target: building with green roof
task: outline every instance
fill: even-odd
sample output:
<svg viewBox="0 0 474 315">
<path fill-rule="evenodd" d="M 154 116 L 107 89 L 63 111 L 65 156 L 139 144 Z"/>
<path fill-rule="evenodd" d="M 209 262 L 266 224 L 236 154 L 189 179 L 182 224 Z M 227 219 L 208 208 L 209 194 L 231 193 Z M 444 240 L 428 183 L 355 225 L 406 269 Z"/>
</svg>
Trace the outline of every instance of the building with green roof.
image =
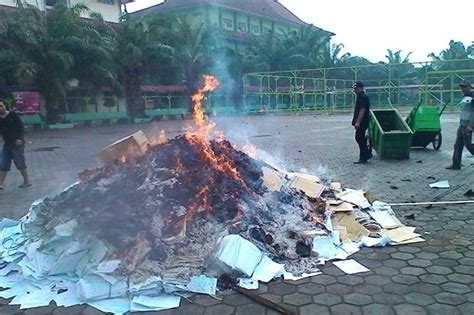
<svg viewBox="0 0 474 315">
<path fill-rule="evenodd" d="M 278 35 L 282 35 L 293 31 L 300 32 L 303 28 L 307 28 L 310 24 L 306 23 L 300 19 L 277 0 L 166 0 L 162 3 L 133 13 L 131 14 L 135 15 L 150 13 L 175 15 L 191 25 L 199 25 L 205 22 L 220 28 L 223 31 L 227 44 L 235 48 L 245 46 L 253 38 L 261 36 L 271 32 Z M 328 50 L 329 48 L 329 38 L 335 34 L 315 26 L 311 26 L 322 32 L 322 36 L 328 39 Z"/>
</svg>

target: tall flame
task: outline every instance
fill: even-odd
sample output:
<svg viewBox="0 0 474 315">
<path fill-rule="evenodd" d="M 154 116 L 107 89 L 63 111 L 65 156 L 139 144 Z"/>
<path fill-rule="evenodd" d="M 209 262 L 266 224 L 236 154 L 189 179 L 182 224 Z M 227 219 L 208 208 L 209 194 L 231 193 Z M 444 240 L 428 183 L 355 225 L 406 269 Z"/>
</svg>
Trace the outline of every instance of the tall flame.
<svg viewBox="0 0 474 315">
<path fill-rule="evenodd" d="M 237 180 L 243 182 L 243 180 L 238 171 L 231 161 L 226 160 L 222 157 L 215 154 L 210 145 L 209 141 L 212 135 L 215 137 L 217 141 L 221 141 L 224 139 L 223 132 L 215 129 L 216 124 L 205 116 L 202 103 L 205 98 L 205 93 L 214 91 L 220 84 L 216 77 L 208 75 L 203 76 L 204 81 L 203 86 L 191 97 L 193 102 L 193 113 L 192 111 L 194 125 L 187 126 L 185 135 L 188 141 L 195 143 L 200 146 L 203 158 L 209 161 L 214 168 L 220 171 L 228 174 Z"/>
<path fill-rule="evenodd" d="M 203 75 L 204 82 L 203 87 L 198 90 L 191 98 L 193 103 L 192 114 L 193 120 L 195 125 L 187 127 L 186 130 L 187 135 L 191 135 L 199 137 L 201 141 L 209 141 L 212 130 L 213 132 L 216 124 L 213 121 L 206 118 L 204 111 L 202 102 L 205 98 L 205 94 L 214 90 L 219 87 L 220 83 L 216 77 L 208 75 Z"/>
</svg>

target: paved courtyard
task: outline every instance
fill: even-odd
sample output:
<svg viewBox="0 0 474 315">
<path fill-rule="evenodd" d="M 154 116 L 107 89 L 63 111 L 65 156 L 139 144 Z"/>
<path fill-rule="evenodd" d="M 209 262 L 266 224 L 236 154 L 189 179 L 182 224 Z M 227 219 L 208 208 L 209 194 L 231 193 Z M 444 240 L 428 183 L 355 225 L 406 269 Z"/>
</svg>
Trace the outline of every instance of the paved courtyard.
<svg viewBox="0 0 474 315">
<path fill-rule="evenodd" d="M 329 262 L 322 269 L 323 275 L 294 282 L 274 281 L 268 284 L 261 284 L 257 293 L 300 314 L 474 314 L 474 205 L 466 205 L 434 206 L 428 209 L 424 207 L 395 207 L 398 216 L 405 224 L 418 227 L 426 242 L 407 246 L 363 249 L 351 257 L 370 269 L 370 272 L 347 276 Z M 431 146 L 426 149 L 413 149 L 409 160 L 393 161 L 380 160 L 375 157 L 368 165 L 352 165 L 357 158 L 357 149 L 353 137 L 349 115 L 297 115 L 229 117 L 217 119 L 219 127 L 224 130 L 230 139 L 245 140 L 281 159 L 289 170 L 322 171 L 350 187 L 369 190 L 377 199 L 387 202 L 429 201 L 444 191 L 429 188 L 428 184 L 438 179 L 448 179 L 452 187 L 463 186 L 442 200 L 465 200 L 464 192 L 474 188 L 474 158 L 466 155 L 463 160 L 464 166 L 461 171 L 447 171 L 444 167 L 450 164 L 457 121 L 457 115 L 443 115 L 443 144 L 440 151 L 434 151 Z M 148 135 L 155 134 L 164 128 L 171 137 L 181 133 L 182 121 L 160 121 L 148 124 L 103 126 L 28 133 L 27 159 L 33 186 L 25 190 L 16 188 L 22 182 L 19 173 L 14 171 L 9 174 L 5 190 L 0 192 L 0 217 L 18 218 L 25 214 L 30 203 L 43 196 L 55 194 L 74 182 L 81 170 L 98 165 L 97 154 L 102 147 L 139 129 L 143 129 Z M 193 303 L 184 301 L 179 309 L 149 314 L 247 314 L 279 314 L 235 293 L 227 292 L 219 295 L 221 300 L 203 296 L 192 298 Z M 1 300 L 0 314 L 101 314 L 97 310 L 87 307 L 58 308 L 53 305 L 38 309 L 20 311 L 18 307 L 6 305 L 9 300 Z"/>
</svg>

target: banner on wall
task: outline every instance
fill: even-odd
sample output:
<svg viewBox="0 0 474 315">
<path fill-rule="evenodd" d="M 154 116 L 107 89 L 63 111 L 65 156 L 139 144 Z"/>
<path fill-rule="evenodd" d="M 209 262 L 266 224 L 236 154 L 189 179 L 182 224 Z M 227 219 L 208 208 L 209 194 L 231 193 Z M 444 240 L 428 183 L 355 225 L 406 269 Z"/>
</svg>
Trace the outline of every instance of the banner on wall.
<svg viewBox="0 0 474 315">
<path fill-rule="evenodd" d="M 14 111 L 21 113 L 29 113 L 27 114 L 36 113 L 40 113 L 40 96 L 38 92 L 28 91 L 24 92 L 13 92 L 15 100 Z"/>
</svg>

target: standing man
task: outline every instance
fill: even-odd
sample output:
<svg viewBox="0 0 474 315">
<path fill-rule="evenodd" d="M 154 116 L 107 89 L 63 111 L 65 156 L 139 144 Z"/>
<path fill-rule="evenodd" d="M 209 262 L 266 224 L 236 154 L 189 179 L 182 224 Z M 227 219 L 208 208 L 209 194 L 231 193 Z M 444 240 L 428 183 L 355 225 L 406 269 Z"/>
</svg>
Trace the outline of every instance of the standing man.
<svg viewBox="0 0 474 315">
<path fill-rule="evenodd" d="M 451 170 L 458 170 L 461 168 L 462 154 L 465 145 L 469 150 L 472 146 L 472 132 L 474 128 L 474 95 L 471 91 L 472 86 L 469 81 L 463 80 L 459 86 L 464 96 L 460 103 L 460 125 L 457 131 L 457 135 L 455 143 L 452 161 L 452 165 L 445 168 Z"/>
<path fill-rule="evenodd" d="M 10 170 L 12 160 L 23 177 L 23 182 L 18 188 L 24 188 L 32 186 L 29 179 L 25 162 L 24 151 L 24 126 L 19 116 L 14 112 L 8 111 L 4 102 L 0 99 L 0 132 L 2 135 L 4 142 L 0 163 L 0 190 L 4 190 L 4 181 L 8 171 Z"/>
<path fill-rule="evenodd" d="M 369 97 L 365 91 L 363 82 L 358 81 L 353 84 L 353 90 L 356 95 L 356 101 L 354 111 L 354 115 L 352 121 L 352 125 L 355 129 L 355 139 L 358 144 L 360 152 L 358 161 L 354 162 L 354 164 L 363 164 L 367 163 L 372 156 L 371 150 L 369 148 L 367 143 L 366 132 L 368 128 L 369 124 L 369 119 L 370 101 Z"/>
</svg>

